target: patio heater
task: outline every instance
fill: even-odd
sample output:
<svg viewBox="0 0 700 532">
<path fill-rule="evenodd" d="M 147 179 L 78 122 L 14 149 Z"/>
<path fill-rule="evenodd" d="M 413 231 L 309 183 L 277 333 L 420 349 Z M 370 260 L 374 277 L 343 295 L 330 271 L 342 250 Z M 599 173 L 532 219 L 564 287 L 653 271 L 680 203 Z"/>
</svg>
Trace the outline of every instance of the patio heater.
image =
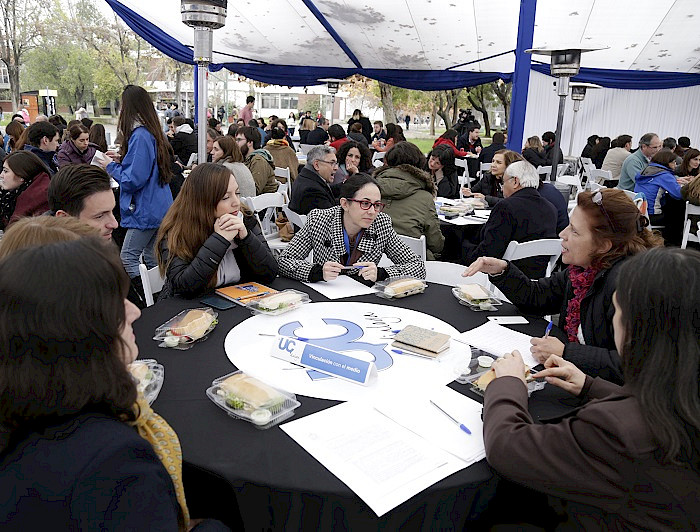
<svg viewBox="0 0 700 532">
<path fill-rule="evenodd" d="M 335 97 L 339 90 L 341 85 L 350 83 L 348 81 L 343 79 L 333 78 L 324 78 L 318 80 L 327 84 L 327 89 L 331 97 L 331 119 L 333 113 Z"/>
<path fill-rule="evenodd" d="M 602 88 L 600 85 L 582 82 L 570 82 L 571 92 L 571 97 L 574 103 L 573 108 L 574 114 L 572 120 L 570 138 L 570 142 L 568 154 L 571 158 L 572 155 L 573 143 L 577 113 L 580 109 L 581 103 L 585 98 L 587 89 L 597 89 Z"/>
<path fill-rule="evenodd" d="M 551 182 L 556 180 L 557 167 L 560 162 L 558 157 L 566 98 L 569 92 L 570 78 L 579 73 L 581 53 L 601 49 L 599 48 L 582 48 L 577 47 L 546 47 L 526 50 L 526 53 L 551 56 L 551 61 L 550 72 L 556 79 L 557 93 L 559 97 L 559 105 L 556 132 L 556 136 L 553 154 L 552 165 L 550 176 Z"/>
<path fill-rule="evenodd" d="M 206 162 L 206 141 L 207 121 L 206 116 L 208 96 L 207 78 L 208 66 L 212 62 L 213 42 L 213 30 L 218 29 L 224 26 L 227 12 L 227 0 L 181 0 L 181 13 L 183 23 L 194 29 L 194 49 L 193 60 L 198 65 L 197 72 L 198 103 L 197 110 L 198 134 L 198 162 Z"/>
</svg>

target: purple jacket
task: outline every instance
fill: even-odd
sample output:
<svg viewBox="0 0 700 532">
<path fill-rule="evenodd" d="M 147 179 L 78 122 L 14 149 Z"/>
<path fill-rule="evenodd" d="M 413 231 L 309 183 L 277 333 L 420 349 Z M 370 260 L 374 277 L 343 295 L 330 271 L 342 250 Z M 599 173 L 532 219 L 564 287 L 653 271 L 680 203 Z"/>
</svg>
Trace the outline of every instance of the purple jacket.
<svg viewBox="0 0 700 532">
<path fill-rule="evenodd" d="M 97 144 L 90 143 L 84 152 L 80 152 L 73 142 L 69 139 L 68 139 L 62 143 L 57 153 L 57 163 L 59 168 L 72 164 L 90 164 L 98 148 Z"/>
</svg>

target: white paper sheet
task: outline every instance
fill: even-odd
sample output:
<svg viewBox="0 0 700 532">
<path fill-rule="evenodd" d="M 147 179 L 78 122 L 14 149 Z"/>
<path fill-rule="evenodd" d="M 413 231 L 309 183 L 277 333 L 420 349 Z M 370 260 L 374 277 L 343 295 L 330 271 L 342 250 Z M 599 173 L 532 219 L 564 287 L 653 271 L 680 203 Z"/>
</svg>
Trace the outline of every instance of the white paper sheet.
<svg viewBox="0 0 700 532">
<path fill-rule="evenodd" d="M 532 337 L 528 335 L 509 329 L 491 321 L 481 326 L 461 334 L 460 337 L 471 345 L 479 349 L 500 357 L 517 349 L 522 356 L 523 360 L 527 366 L 533 367 L 539 364 L 532 355 L 530 350 Z"/>
<path fill-rule="evenodd" d="M 323 281 L 312 283 L 303 283 L 330 299 L 336 299 L 374 293 L 377 291 L 345 275 L 341 275 L 337 278 L 328 282 Z"/>
<path fill-rule="evenodd" d="M 440 221 L 442 221 L 456 225 L 483 225 L 486 220 L 478 218 L 474 218 L 467 216 L 459 216 L 455 218 L 451 219 L 446 219 L 444 215 L 438 215 Z"/>
<path fill-rule="evenodd" d="M 483 437 L 483 423 L 481 419 L 482 405 L 475 401 L 446 386 L 428 391 L 425 395 L 412 394 L 404 396 L 383 397 L 375 403 L 375 408 L 399 424 L 461 459 L 469 465 L 485 457 L 485 451 Z M 443 413 L 430 403 L 430 399 L 471 431 L 471 436 L 465 433 Z"/>
<path fill-rule="evenodd" d="M 363 500 L 377 515 L 381 516 L 438 481 L 466 467 L 466 463 L 396 423 L 366 403 L 347 402 L 285 424 L 280 427 L 300 445 Z"/>
</svg>

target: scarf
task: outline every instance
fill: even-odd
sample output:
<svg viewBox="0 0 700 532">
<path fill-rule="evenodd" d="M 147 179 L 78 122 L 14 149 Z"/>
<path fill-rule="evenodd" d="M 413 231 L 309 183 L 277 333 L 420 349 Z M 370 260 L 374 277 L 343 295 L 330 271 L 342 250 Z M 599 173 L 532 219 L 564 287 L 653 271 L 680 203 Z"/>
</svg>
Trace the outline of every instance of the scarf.
<svg viewBox="0 0 700 532">
<path fill-rule="evenodd" d="M 567 334 L 569 342 L 574 342 L 578 343 L 578 330 L 581 322 L 580 311 L 580 305 L 582 300 L 592 285 L 596 276 L 601 269 L 598 267 L 591 267 L 584 269 L 578 266 L 571 265 L 568 269 L 570 279 L 574 292 L 574 297 L 567 303 L 567 314 L 565 324 L 565 330 Z"/>
<path fill-rule="evenodd" d="M 141 393 L 139 392 L 135 409 L 138 415 L 136 420 L 130 424 L 135 426 L 140 436 L 149 441 L 160 460 L 172 479 L 180 509 L 178 519 L 186 531 L 189 527 L 189 513 L 186 502 L 182 478 L 182 453 L 179 440 L 175 432 L 161 416 L 154 412 Z"/>
<path fill-rule="evenodd" d="M 266 144 L 275 145 L 289 146 L 289 143 L 284 139 L 273 139 L 267 142 L 269 143 Z"/>
<path fill-rule="evenodd" d="M 7 190 L 0 188 L 0 229 L 4 230 L 6 226 L 13 214 L 15 209 L 17 200 L 20 194 L 24 191 L 31 185 L 32 181 L 26 179 L 20 186 L 12 190 Z"/>
</svg>

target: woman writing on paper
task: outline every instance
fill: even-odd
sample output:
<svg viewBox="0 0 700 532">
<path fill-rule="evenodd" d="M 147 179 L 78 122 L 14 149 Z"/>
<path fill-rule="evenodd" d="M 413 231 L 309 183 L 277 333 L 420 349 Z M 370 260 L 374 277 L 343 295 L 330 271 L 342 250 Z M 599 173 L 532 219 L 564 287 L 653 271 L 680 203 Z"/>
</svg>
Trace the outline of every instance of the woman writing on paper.
<svg viewBox="0 0 700 532">
<path fill-rule="evenodd" d="M 522 312 L 541 315 L 559 313 L 559 327 L 563 333 L 560 339 L 553 335 L 533 339 L 531 351 L 536 359 L 543 362 L 553 353 L 575 364 L 587 374 L 601 377 L 620 384 L 623 379 L 621 362 L 615 346 L 612 324 L 613 309 L 612 295 L 617 285 L 620 268 L 627 257 L 653 247 L 662 245 L 662 239 L 646 228 L 648 221 L 623 191 L 615 189 L 605 189 L 595 193 L 585 192 L 578 194 L 578 204 L 571 214 L 569 226 L 560 233 L 562 240 L 562 261 L 569 268 L 536 281 L 530 280 L 510 262 L 490 257 L 479 257 L 462 275 L 469 276 L 480 271 L 489 274 L 489 278 Z"/>
<path fill-rule="evenodd" d="M 214 163 L 205 163 L 198 166 L 190 173 L 173 205 L 166 214 L 156 239 L 156 258 L 165 283 L 160 298 L 172 296 L 196 297 L 215 287 L 249 281 L 270 282 L 277 276 L 278 266 L 263 236 L 257 219 L 253 213 L 241 206 L 238 185 L 235 177 L 228 168 Z"/>
<path fill-rule="evenodd" d="M 565 500 L 566 520 L 560 527 L 575 530 L 694 530 L 700 522 L 700 398 L 699 394 L 700 342 L 700 255 L 697 251 L 665 248 L 642 253 L 624 262 L 613 299 L 614 342 L 621 356 L 625 385 L 621 387 L 600 378 L 591 378 L 570 362 L 554 354 L 546 360 L 544 371 L 534 375 L 579 397 L 586 404 L 557 423 L 535 424 L 528 412 L 528 399 L 524 381 L 525 367 L 517 350 L 494 363 L 495 378 L 484 392 L 484 440 L 488 462 L 506 479 Z M 528 508 L 534 515 L 541 514 L 538 508 Z"/>
<path fill-rule="evenodd" d="M 382 212 L 384 205 L 381 201 L 381 194 L 376 180 L 365 174 L 357 173 L 346 180 L 341 187 L 339 206 L 321 210 L 316 208 L 309 213 L 306 224 L 294 237 L 279 259 L 281 274 L 304 282 L 331 281 L 343 273 L 364 281 L 373 282 L 403 275 L 424 279 L 426 274 L 423 261 L 402 242 L 394 230 L 389 216 Z M 385 267 L 376 266 L 384 253 L 395 264 Z M 313 263 L 306 259 L 313 251 Z"/>
</svg>

